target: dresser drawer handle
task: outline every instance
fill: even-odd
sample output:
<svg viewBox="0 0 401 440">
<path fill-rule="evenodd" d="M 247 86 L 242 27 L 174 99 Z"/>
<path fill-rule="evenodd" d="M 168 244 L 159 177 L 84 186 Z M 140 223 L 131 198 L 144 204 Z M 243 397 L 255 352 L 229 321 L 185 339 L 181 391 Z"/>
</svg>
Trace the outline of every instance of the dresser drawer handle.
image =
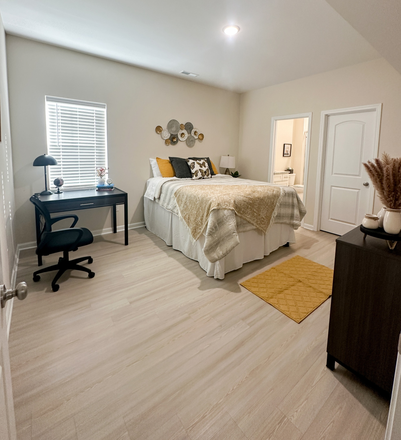
<svg viewBox="0 0 401 440">
<path fill-rule="evenodd" d="M 93 201 L 92 203 L 81 203 L 80 206 L 85 206 L 94 205 Z"/>
</svg>

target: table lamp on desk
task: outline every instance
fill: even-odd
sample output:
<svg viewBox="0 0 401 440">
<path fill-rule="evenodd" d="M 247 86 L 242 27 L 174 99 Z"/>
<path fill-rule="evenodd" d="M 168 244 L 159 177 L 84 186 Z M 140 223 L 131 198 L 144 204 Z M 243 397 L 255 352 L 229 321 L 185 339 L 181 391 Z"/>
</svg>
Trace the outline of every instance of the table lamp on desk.
<svg viewBox="0 0 401 440">
<path fill-rule="evenodd" d="M 50 165 L 57 165 L 57 163 L 56 159 L 49 155 L 44 154 L 40 156 L 39 156 L 34 160 L 33 165 L 34 166 L 44 166 L 45 186 L 45 190 L 40 193 L 40 195 L 50 195 L 54 193 L 49 190 L 48 191 L 47 182 L 47 166 Z"/>
</svg>

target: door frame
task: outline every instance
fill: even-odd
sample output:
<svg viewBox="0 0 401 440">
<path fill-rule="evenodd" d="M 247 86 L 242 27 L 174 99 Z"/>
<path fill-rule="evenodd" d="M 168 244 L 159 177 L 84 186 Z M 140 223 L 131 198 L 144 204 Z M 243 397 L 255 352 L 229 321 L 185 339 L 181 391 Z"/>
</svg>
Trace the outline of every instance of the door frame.
<svg viewBox="0 0 401 440">
<path fill-rule="evenodd" d="M 310 148 L 312 125 L 312 112 L 306 112 L 308 113 L 292 114 L 294 115 L 276 116 L 272 117 L 271 122 L 271 129 L 270 148 L 269 159 L 268 178 L 268 182 L 271 183 L 273 182 L 274 169 L 275 155 L 275 143 L 277 127 L 276 126 L 278 121 L 283 120 L 295 119 L 308 118 L 308 132 L 307 141 L 305 146 L 304 163 L 304 185 L 303 202 L 306 206 L 307 195 L 308 173 L 310 152 Z M 301 226 L 304 226 L 304 218 L 301 223 Z"/>
<path fill-rule="evenodd" d="M 379 148 L 380 131 L 381 121 L 382 103 L 378 104 L 354 107 L 322 111 L 320 124 L 319 143 L 316 182 L 315 202 L 314 213 L 314 231 L 320 231 L 321 221 L 321 214 L 323 191 L 323 185 L 325 169 L 327 130 L 328 118 L 332 116 L 344 114 L 344 115 L 357 112 L 361 112 L 376 111 L 375 137 L 374 142 L 374 153 L 376 158 L 378 156 Z M 370 185 L 369 189 L 369 205 L 373 212 L 374 196 L 374 189 L 373 185 Z"/>
</svg>

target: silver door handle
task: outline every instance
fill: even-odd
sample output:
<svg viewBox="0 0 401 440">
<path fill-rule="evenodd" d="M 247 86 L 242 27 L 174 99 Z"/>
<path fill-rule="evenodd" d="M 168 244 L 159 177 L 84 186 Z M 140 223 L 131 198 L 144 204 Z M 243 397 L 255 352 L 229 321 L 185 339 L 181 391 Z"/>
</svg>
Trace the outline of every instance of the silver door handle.
<svg viewBox="0 0 401 440">
<path fill-rule="evenodd" d="M 368 187 L 369 187 L 369 182 L 365 182 L 364 181 L 363 186 Z"/>
<path fill-rule="evenodd" d="M 4 308 L 6 302 L 14 297 L 16 297 L 20 300 L 24 300 L 27 296 L 28 292 L 28 290 L 26 282 L 21 282 L 17 285 L 15 290 L 11 289 L 7 290 L 5 286 L 5 285 L 0 286 L 0 288 L 1 308 Z"/>
</svg>

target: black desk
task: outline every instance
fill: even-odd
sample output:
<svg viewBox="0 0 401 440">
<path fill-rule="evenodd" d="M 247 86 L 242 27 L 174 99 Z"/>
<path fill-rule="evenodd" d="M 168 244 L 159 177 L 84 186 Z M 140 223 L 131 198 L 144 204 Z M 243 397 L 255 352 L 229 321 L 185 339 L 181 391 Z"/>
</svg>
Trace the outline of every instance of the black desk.
<svg viewBox="0 0 401 440">
<path fill-rule="evenodd" d="M 65 191 L 62 193 L 42 196 L 38 194 L 39 200 L 45 204 L 49 212 L 52 213 L 90 209 L 102 207 L 113 206 L 112 222 L 113 226 L 113 232 L 117 233 L 116 209 L 116 205 L 120 204 L 124 205 L 124 219 L 125 245 L 128 245 L 128 200 L 127 193 L 117 188 L 112 191 L 96 191 L 95 189 L 83 190 Z M 40 236 L 40 214 L 35 207 L 36 233 L 37 243 L 39 242 Z M 38 255 L 38 265 L 42 266 L 42 258 Z"/>
</svg>

